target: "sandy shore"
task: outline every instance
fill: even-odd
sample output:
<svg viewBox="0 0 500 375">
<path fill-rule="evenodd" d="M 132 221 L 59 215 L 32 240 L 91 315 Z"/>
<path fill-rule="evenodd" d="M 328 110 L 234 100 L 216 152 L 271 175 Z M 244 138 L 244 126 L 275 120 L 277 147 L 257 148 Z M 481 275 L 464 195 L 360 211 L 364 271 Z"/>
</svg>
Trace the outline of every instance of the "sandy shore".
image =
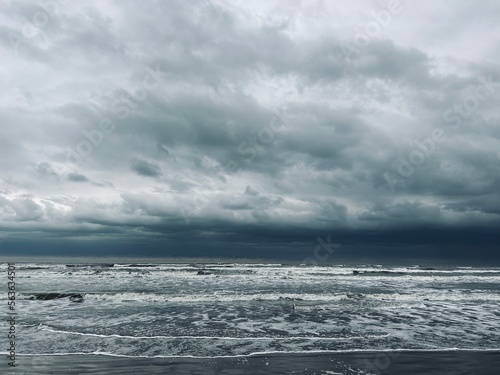
<svg viewBox="0 0 500 375">
<path fill-rule="evenodd" d="M 497 375 L 500 367 L 500 351 L 490 352 L 468 351 L 405 351 L 403 352 L 367 352 L 300 354 L 273 354 L 239 357 L 204 359 L 178 358 L 161 359 L 112 357 L 99 355 L 35 356 L 18 356 L 18 366 L 13 370 L 4 365 L 5 374 L 28 374 L 32 375 L 59 374 L 127 375 L 148 374 L 192 375 L 247 374 L 331 374 L 364 374 L 360 370 L 373 374 L 422 374 L 431 375 L 460 374 Z"/>
</svg>

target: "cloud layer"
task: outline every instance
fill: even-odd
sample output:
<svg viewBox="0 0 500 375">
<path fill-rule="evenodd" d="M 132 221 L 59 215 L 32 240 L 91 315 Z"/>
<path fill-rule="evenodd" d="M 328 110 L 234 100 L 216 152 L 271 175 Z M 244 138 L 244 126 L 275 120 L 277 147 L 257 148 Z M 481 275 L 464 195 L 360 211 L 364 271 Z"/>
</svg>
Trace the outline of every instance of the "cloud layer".
<svg viewBox="0 0 500 375">
<path fill-rule="evenodd" d="M 0 103 L 2 118 L 0 176 L 0 246 L 6 251 L 31 250 L 34 243 L 55 244 L 69 253 L 113 247 L 131 253 L 142 245 L 152 254 L 261 256 L 266 248 L 277 257 L 308 255 L 317 236 L 330 234 L 345 249 L 440 248 L 485 247 L 493 254 L 500 238 L 494 233 L 500 222 L 500 126 L 499 5 L 494 1 L 359 2 L 353 5 L 321 1 L 265 1 L 245 2 L 236 0 L 115 2 L 89 1 L 75 3 L 61 0 L 39 5 L 26 1 L 6 1 L 0 7 L 2 97 Z M 481 235 L 488 240 L 464 241 L 464 234 Z"/>
</svg>

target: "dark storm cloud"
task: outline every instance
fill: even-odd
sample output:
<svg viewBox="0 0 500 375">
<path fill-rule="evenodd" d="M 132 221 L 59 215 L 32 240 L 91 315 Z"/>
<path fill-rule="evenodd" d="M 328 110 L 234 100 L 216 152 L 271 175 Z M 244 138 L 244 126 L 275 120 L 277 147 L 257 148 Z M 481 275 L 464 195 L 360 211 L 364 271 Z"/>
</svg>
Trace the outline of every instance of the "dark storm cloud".
<svg viewBox="0 0 500 375">
<path fill-rule="evenodd" d="M 151 177 L 155 177 L 161 175 L 161 170 L 158 164 L 153 162 L 150 162 L 146 160 L 137 159 L 133 159 L 131 166 L 131 169 L 138 173 L 139 175 Z"/>
<path fill-rule="evenodd" d="M 355 53 L 346 54 L 346 45 L 355 46 L 374 13 L 388 8 L 384 2 L 362 3 L 255 1 L 201 1 L 55 2 L 44 8 L 25 1 L 5 2 L 0 7 L 3 94 L 1 98 L 2 129 L 0 147 L 6 157 L 0 159 L 0 242 L 18 250 L 28 240 L 71 242 L 75 249 L 84 249 L 79 240 L 119 249 L 125 243 L 141 244 L 158 255 L 167 249 L 173 253 L 240 255 L 273 254 L 266 249 L 274 248 L 277 257 L 309 252 L 317 236 L 330 234 L 346 249 L 391 249 L 395 247 L 431 252 L 437 246 L 473 245 L 474 238 L 490 247 L 499 239 L 488 231 L 499 224 L 500 81 L 497 3 L 486 1 L 402 3 L 401 9 Z M 452 238 L 458 232 L 469 240 L 460 242 Z M 436 14 L 447 15 L 435 23 Z M 480 227 L 487 233 L 479 240 Z"/>
<path fill-rule="evenodd" d="M 76 173 L 72 172 L 74 173 L 69 173 L 67 177 L 68 179 L 69 180 L 75 182 L 88 182 L 89 180 L 86 176 Z"/>
</svg>

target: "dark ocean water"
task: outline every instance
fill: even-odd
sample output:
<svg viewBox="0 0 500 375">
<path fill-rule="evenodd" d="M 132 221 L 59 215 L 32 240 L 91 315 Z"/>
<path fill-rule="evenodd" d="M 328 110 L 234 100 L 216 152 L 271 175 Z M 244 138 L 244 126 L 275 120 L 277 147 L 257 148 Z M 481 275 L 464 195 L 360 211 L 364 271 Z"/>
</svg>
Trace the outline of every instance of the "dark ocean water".
<svg viewBox="0 0 500 375">
<path fill-rule="evenodd" d="M 70 263 L 66 259 L 65 264 L 33 263 L 16 263 L 18 328 L 17 353 L 21 355 L 33 354 L 40 358 L 47 355 L 99 355 L 117 358 L 198 359 L 213 360 L 225 358 L 244 362 L 250 356 L 283 353 L 299 355 L 399 350 L 414 351 L 473 350 L 480 353 L 500 349 L 500 268 L 440 267 L 363 265 L 329 266 L 224 263 L 196 264 L 123 263 L 111 265 Z M 67 298 L 40 300 L 34 298 L 48 292 L 82 294 L 83 301 Z M 360 363 L 353 363 L 341 373 L 371 373 Z M 6 274 L 6 264 L 1 264 L 2 274 Z M 5 289 L 1 300 L 7 300 Z M 7 317 L 1 323 L 5 329 Z"/>
</svg>

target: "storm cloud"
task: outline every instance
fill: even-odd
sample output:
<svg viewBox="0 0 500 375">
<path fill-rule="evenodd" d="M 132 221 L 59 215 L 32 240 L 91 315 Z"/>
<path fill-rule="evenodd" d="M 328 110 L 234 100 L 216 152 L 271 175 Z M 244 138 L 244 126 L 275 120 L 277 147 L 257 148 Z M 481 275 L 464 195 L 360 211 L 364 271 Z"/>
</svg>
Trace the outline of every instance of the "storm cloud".
<svg viewBox="0 0 500 375">
<path fill-rule="evenodd" d="M 101 1 L 53 2 L 7 1 L 0 4 L 1 91 L 0 176 L 0 251 L 31 253 L 36 243 L 39 252 L 78 253 L 111 252 L 121 254 L 177 255 L 297 258 L 310 256 L 318 236 L 329 236 L 341 246 L 338 254 L 361 251 L 373 254 L 439 253 L 450 257 L 458 255 L 499 256 L 500 192 L 500 67 L 500 4 L 494 1 L 363 1 L 359 2 L 301 1 L 178 0 L 130 2 Z"/>
</svg>

